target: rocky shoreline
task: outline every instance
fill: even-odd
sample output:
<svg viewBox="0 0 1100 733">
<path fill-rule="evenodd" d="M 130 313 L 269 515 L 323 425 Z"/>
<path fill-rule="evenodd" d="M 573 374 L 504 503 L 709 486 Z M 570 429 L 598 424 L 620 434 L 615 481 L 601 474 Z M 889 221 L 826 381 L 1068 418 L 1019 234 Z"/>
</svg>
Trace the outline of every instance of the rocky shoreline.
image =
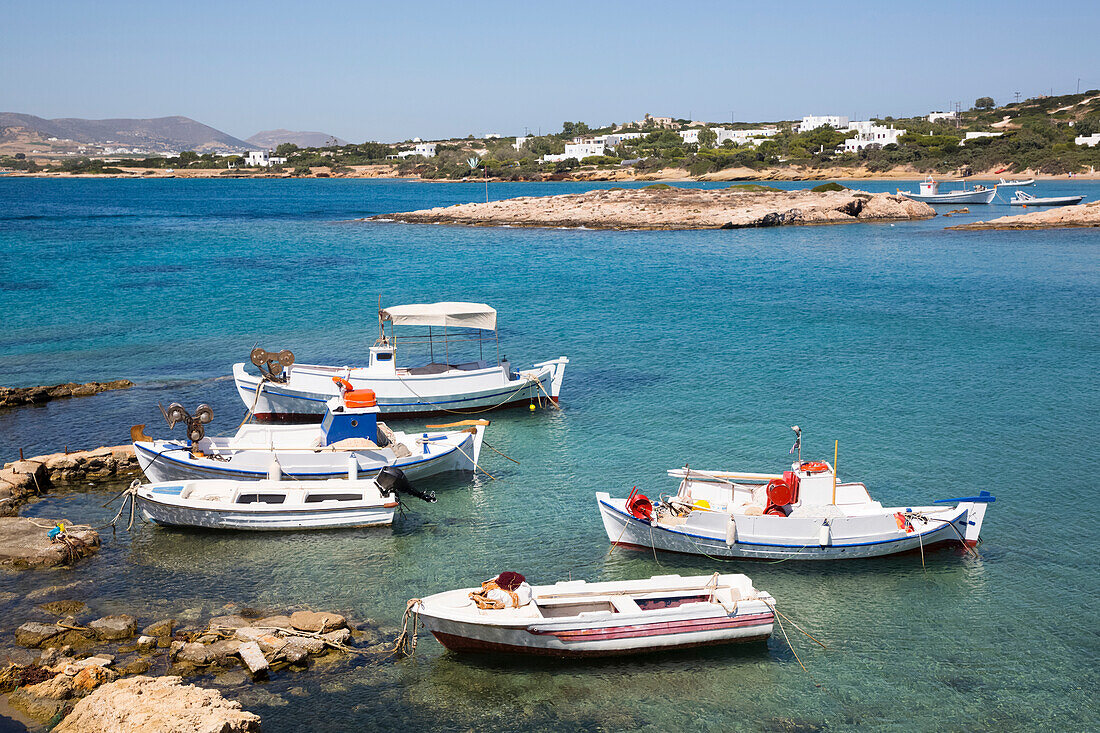
<svg viewBox="0 0 1100 733">
<path fill-rule="evenodd" d="M 54 487 L 86 481 L 102 480 L 140 475 L 140 470 L 132 444 L 98 448 L 94 450 L 54 453 L 6 463 L 0 473 L 0 517 L 14 516 L 23 502 Z"/>
<path fill-rule="evenodd" d="M 43 386 L 16 388 L 0 387 L 0 409 L 36 404 L 43 404 L 52 400 L 73 397 L 89 396 L 107 391 L 132 388 L 134 382 L 123 379 L 109 382 L 69 383 Z"/>
<path fill-rule="evenodd" d="M 0 672 L 0 692 L 8 693 L 7 704 L 32 720 L 49 725 L 60 723 L 56 730 L 170 730 L 259 731 L 259 717 L 243 711 L 238 703 L 226 701 L 219 692 L 181 683 L 185 680 L 213 675 L 221 686 L 238 687 L 286 673 L 300 673 L 317 666 L 327 668 L 354 659 L 376 664 L 392 657 L 393 641 L 385 642 L 383 636 L 396 636 L 396 630 L 383 630 L 369 620 L 355 624 L 339 613 L 292 609 L 273 614 L 227 604 L 225 615 L 210 618 L 203 624 L 184 624 L 173 618 L 160 618 L 143 626 L 129 614 L 114 614 L 86 621 L 87 607 L 82 600 L 59 600 L 37 606 L 40 611 L 58 616 L 54 622 L 26 621 L 13 632 L 16 645 L 39 653 L 22 661 L 10 661 Z"/>
<path fill-rule="evenodd" d="M 649 187 L 641 189 L 612 189 L 545 197 L 524 197 L 487 203 L 467 204 L 375 216 L 371 220 L 487 226 L 536 227 L 643 230 L 724 229 L 836 223 L 904 221 L 931 218 L 936 214 L 930 206 L 898 195 L 847 190 L 815 192 L 810 190 L 765 192 L 741 191 L 734 187 L 725 190 L 664 187 Z"/>
<path fill-rule="evenodd" d="M 1062 228 L 1083 228 L 1100 227 L 1100 200 L 1089 203 L 1038 210 L 1023 214 L 1006 216 L 986 221 L 975 222 L 948 227 L 953 230 L 1032 230 Z"/>
</svg>

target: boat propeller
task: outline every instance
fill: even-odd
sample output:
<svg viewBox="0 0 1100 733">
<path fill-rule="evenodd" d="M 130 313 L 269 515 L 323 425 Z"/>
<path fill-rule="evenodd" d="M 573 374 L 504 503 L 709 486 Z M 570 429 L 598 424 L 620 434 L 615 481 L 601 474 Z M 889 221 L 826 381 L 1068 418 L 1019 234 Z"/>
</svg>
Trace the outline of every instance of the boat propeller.
<svg viewBox="0 0 1100 733">
<path fill-rule="evenodd" d="M 250 354 L 250 360 L 268 380 L 279 382 L 285 382 L 287 377 L 283 374 L 284 368 L 294 364 L 295 359 L 292 351 L 285 349 L 278 352 L 269 352 L 261 347 L 255 347 Z"/>
<path fill-rule="evenodd" d="M 417 489 L 409 482 L 403 471 L 393 466 L 384 466 L 379 471 L 374 480 L 383 496 L 406 494 L 419 498 L 430 503 L 436 502 L 437 498 L 434 491 L 423 492 Z"/>
<path fill-rule="evenodd" d="M 209 424 L 213 419 L 213 409 L 205 403 L 199 405 L 192 416 L 180 403 L 172 402 L 166 410 L 163 405 L 157 403 L 170 430 L 178 423 L 184 423 L 186 427 L 187 438 L 193 442 L 199 442 L 205 435 L 204 424 Z"/>
</svg>

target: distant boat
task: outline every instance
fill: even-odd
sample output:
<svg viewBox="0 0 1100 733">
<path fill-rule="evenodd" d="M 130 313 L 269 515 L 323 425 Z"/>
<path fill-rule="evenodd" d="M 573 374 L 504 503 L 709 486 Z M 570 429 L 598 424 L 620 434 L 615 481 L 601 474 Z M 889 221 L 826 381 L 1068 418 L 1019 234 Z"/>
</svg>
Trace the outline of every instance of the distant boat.
<svg viewBox="0 0 1100 733">
<path fill-rule="evenodd" d="M 1000 178 L 997 186 L 1013 187 L 1014 186 L 1029 186 L 1035 184 L 1035 178 L 1026 179 L 1012 180 L 1007 181 L 1003 178 Z"/>
<path fill-rule="evenodd" d="M 1049 197 L 1036 197 L 1025 192 L 1021 191 L 1016 191 L 1016 195 L 1010 200 L 1010 205 L 1027 207 L 1034 206 L 1063 206 L 1074 205 L 1079 203 L 1085 198 L 1081 195 L 1073 196 Z"/>
<path fill-rule="evenodd" d="M 931 176 L 919 184 L 919 193 L 906 192 L 898 190 L 898 194 L 911 199 L 931 204 L 957 204 L 961 203 L 974 204 L 990 204 L 997 193 L 996 187 L 990 188 L 977 184 L 973 189 L 966 189 L 964 182 L 962 190 L 943 193 L 939 193 L 939 182 Z"/>
</svg>

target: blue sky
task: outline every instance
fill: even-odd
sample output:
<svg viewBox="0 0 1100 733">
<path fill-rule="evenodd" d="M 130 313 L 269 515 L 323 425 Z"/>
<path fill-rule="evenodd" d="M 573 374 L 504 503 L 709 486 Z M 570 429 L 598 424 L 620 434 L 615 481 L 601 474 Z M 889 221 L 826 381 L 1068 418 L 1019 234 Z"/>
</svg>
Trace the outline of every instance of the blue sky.
<svg viewBox="0 0 1100 733">
<path fill-rule="evenodd" d="M 825 2 L 555 2 L 537 6 L 521 2 L 415 2 L 376 4 L 364 2 L 114 2 L 3 3 L 4 42 L 0 45 L 0 110 L 50 117 L 150 117 L 183 114 L 242 138 L 271 127 L 321 131 L 353 141 L 375 140 L 556 131 L 565 119 L 601 124 L 640 118 L 645 113 L 702 119 L 759 121 L 798 118 L 805 114 L 912 115 L 989 95 L 999 102 L 1044 93 L 1100 88 L 1100 3 L 1015 1 L 891 3 Z"/>
</svg>

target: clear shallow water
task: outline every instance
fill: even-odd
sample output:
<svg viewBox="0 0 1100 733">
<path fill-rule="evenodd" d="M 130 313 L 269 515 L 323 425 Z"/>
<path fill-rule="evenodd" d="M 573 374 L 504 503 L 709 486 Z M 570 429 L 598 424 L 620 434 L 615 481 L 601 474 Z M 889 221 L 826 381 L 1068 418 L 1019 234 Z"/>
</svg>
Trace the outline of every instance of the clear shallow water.
<svg viewBox="0 0 1100 733">
<path fill-rule="evenodd" d="M 150 527 L 106 537 L 104 552 L 75 571 L 0 576 L 0 590 L 22 591 L 75 578 L 95 580 L 94 611 L 127 610 L 142 617 L 214 611 L 227 601 L 276 609 L 303 602 L 397 625 L 406 599 L 518 569 L 537 583 L 569 577 L 605 580 L 674 572 L 744 571 L 830 648 L 791 638 L 813 677 L 802 671 L 779 635 L 766 645 L 590 664 L 522 663 L 454 657 L 423 636 L 414 661 L 283 677 L 260 688 L 227 689 L 264 717 L 265 730 L 373 728 L 681 728 L 687 715 L 701 729 L 1063 730 L 1097 728 L 1097 511 L 1071 502 L 1095 494 L 1100 237 L 1092 230 L 945 233 L 943 225 L 1010 213 L 1008 206 L 970 207 L 972 214 L 917 223 L 695 232 L 622 232 L 462 228 L 350 222 L 360 216 L 478 200 L 482 184 L 351 181 L 0 181 L 0 384 L 20 385 L 128 377 L 139 388 L 0 414 L 0 457 L 125 442 L 134 422 L 165 434 L 155 401 L 213 404 L 216 430 L 231 431 L 244 410 L 225 374 L 255 345 L 293 349 L 303 362 L 355 362 L 376 335 L 376 303 L 477 299 L 499 308 L 503 349 L 517 366 L 562 354 L 570 356 L 560 413 L 497 413 L 487 439 L 523 465 L 486 453 L 486 466 L 499 480 L 448 478 L 433 482 L 439 504 L 413 504 L 392 530 L 253 536 L 178 533 Z M 676 465 L 773 470 L 785 463 L 793 424 L 803 426 L 807 456 L 825 457 L 839 438 L 841 476 L 865 481 L 876 497 L 889 504 L 961 496 L 986 487 L 999 496 L 988 515 L 980 560 L 938 551 L 922 572 L 919 556 L 829 565 L 740 563 L 608 549 L 592 493 L 671 490 L 663 470 Z M 51 495 L 24 512 L 102 524 L 113 486 Z M 595 186 L 560 184 L 491 184 L 493 198 L 582 190 Z M 1075 181 L 1032 186 L 1035 195 L 1077 192 L 1100 198 L 1100 183 Z M 18 601 L 0 609 L 0 630 L 6 635 L 32 612 Z M 916 188 L 893 181 L 860 183 L 867 191 Z"/>
</svg>

